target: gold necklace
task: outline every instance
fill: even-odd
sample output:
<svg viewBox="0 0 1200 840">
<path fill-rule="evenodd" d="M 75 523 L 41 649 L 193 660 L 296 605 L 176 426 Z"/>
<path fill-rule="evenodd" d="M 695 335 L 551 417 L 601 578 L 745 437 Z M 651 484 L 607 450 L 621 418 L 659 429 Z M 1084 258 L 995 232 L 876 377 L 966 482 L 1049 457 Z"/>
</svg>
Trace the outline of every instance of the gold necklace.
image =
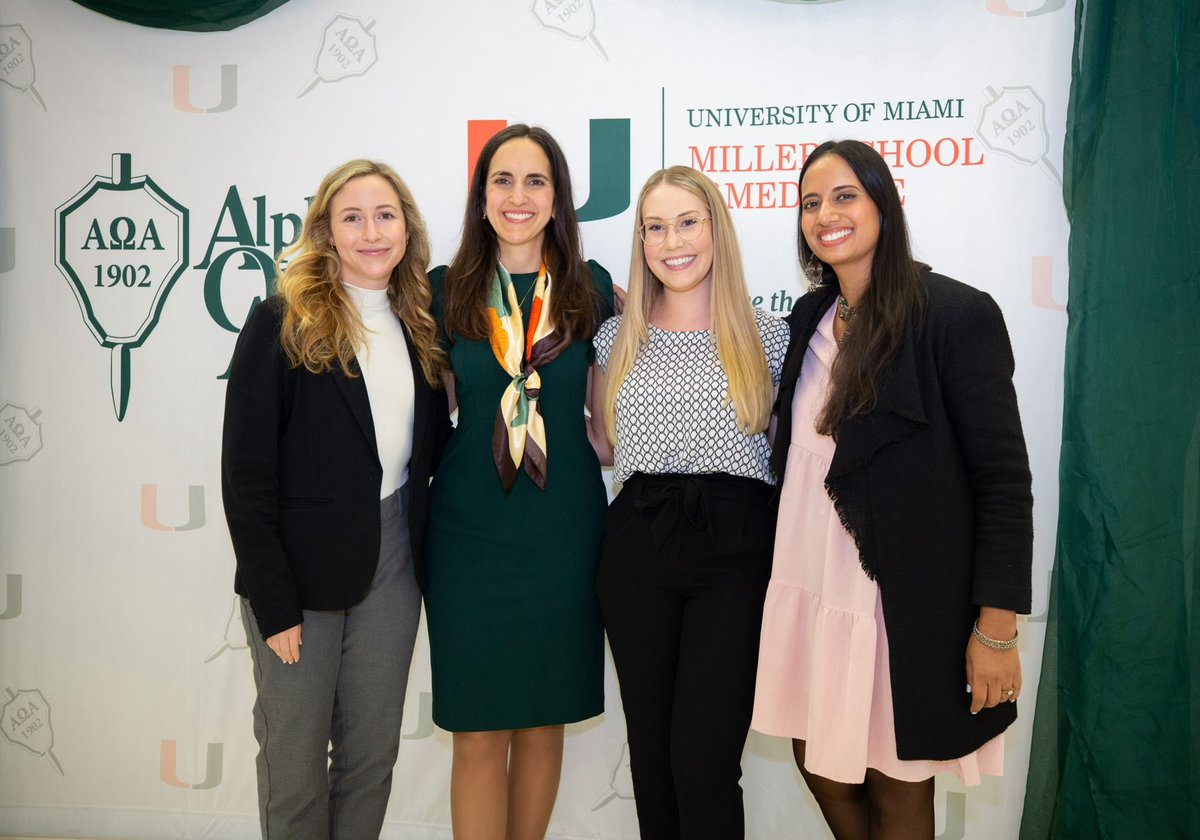
<svg viewBox="0 0 1200 840">
<path fill-rule="evenodd" d="M 529 288 L 521 299 L 520 298 L 519 307 L 523 308 L 530 297 L 533 291 L 536 287 L 537 282 L 535 277 L 531 284 Z"/>
</svg>

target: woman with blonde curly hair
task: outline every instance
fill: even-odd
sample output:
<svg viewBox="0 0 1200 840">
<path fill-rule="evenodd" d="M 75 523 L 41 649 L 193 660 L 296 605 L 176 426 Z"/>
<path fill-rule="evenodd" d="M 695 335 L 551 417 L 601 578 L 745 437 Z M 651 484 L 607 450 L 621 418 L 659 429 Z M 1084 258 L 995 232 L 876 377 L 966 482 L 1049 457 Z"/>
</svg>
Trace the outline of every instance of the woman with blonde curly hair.
<svg viewBox="0 0 1200 840">
<path fill-rule="evenodd" d="M 623 485 L 608 512 L 596 588 L 620 684 L 627 725 L 632 777 L 642 838 L 735 840 L 744 836 L 740 759 L 750 722 L 762 604 L 770 573 L 774 517 L 769 504 L 773 491 L 768 434 L 773 396 L 789 338 L 786 324 L 751 307 L 733 223 L 715 184 L 698 171 L 680 165 L 653 174 L 639 195 L 626 312 L 603 323 L 594 340 L 597 366 L 593 381 L 604 390 L 600 424 L 615 447 L 613 482 Z"/>
<path fill-rule="evenodd" d="M 420 610 L 419 581 L 429 478 L 450 432 L 445 392 L 439 388 L 446 361 L 430 311 L 431 293 L 425 273 L 430 251 L 424 224 L 410 192 L 391 168 L 379 163 L 355 159 L 328 173 L 311 201 L 300 239 L 279 257 L 282 273 L 276 294 L 253 310 L 237 341 L 228 382 L 222 454 L 223 499 L 237 562 L 235 590 L 241 597 L 258 695 L 254 708 L 260 817 L 264 837 L 294 839 L 379 837 L 400 739 L 402 709 Z"/>
</svg>

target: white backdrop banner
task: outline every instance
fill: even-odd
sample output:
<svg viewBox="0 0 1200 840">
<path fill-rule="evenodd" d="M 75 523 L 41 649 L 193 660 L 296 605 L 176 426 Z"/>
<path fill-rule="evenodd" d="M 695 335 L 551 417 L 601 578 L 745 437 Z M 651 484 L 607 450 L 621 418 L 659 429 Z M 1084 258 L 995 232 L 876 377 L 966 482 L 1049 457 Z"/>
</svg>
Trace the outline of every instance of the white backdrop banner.
<svg viewBox="0 0 1200 840">
<path fill-rule="evenodd" d="M 632 238 L 633 197 L 651 171 L 677 162 L 703 169 L 719 184 L 739 228 L 753 296 L 764 309 L 781 316 L 803 289 L 795 252 L 799 167 L 818 142 L 849 136 L 872 144 L 895 170 L 920 260 L 994 295 L 1006 315 L 1017 360 L 1017 386 L 1033 464 L 1036 505 L 1035 614 L 1021 625 L 1026 700 L 1006 743 L 1006 775 L 966 792 L 955 780 L 938 779 L 937 836 L 989 840 L 1016 837 L 1024 789 L 1056 521 L 1068 230 L 1059 190 L 1074 14 L 1068 0 L 476 0 L 422 4 L 375 0 L 295 0 L 251 24 L 226 33 L 180 33 L 121 24 L 64 0 L 0 0 L 0 736 L 0 833 L 117 838 L 248 838 L 257 836 L 249 654 L 231 590 L 234 562 L 220 503 L 219 450 L 226 371 L 238 330 L 251 306 L 273 288 L 272 256 L 295 238 L 307 202 L 323 173 L 352 156 L 385 159 L 407 180 L 428 220 L 438 263 L 456 247 L 469 168 L 482 142 L 507 122 L 540 123 L 558 137 L 571 162 L 586 251 L 625 282 Z M 605 715 L 568 729 L 563 783 L 550 834 L 560 839 L 637 837 L 619 694 L 610 667 Z M 432 727 L 427 645 L 422 637 L 413 668 L 386 838 L 448 838 L 450 736 Z M 751 734 L 744 760 L 748 836 L 756 840 L 828 836 L 784 741 Z"/>
</svg>

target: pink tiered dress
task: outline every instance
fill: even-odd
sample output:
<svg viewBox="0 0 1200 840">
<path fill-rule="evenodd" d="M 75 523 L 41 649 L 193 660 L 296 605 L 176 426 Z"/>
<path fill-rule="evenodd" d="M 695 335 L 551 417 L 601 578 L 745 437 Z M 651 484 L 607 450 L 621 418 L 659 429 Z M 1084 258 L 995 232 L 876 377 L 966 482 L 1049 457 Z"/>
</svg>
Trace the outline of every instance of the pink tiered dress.
<svg viewBox="0 0 1200 840">
<path fill-rule="evenodd" d="M 832 438 L 815 433 L 815 420 L 825 401 L 831 366 L 837 354 L 832 306 L 822 319 L 807 348 L 793 405 L 792 436 L 780 504 L 772 573 L 765 604 L 752 729 L 761 733 L 805 740 L 805 770 L 842 783 L 863 783 L 867 767 L 902 781 L 922 781 L 942 772 L 953 772 L 967 785 L 977 785 L 982 774 L 1003 775 L 1003 734 L 996 737 L 971 754 L 950 761 L 902 760 L 897 757 L 886 631 L 878 586 L 863 572 L 856 547 L 841 522 L 823 483 L 836 447 Z"/>
</svg>

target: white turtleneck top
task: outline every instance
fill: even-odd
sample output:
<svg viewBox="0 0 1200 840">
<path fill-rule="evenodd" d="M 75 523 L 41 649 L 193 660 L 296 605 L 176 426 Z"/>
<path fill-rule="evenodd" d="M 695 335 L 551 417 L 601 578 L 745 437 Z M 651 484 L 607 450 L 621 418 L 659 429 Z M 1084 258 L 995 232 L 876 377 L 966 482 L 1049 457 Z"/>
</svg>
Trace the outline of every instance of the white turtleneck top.
<svg viewBox="0 0 1200 840">
<path fill-rule="evenodd" d="M 345 289 L 358 311 L 367 330 L 365 346 L 358 348 L 356 357 L 367 388 L 375 432 L 378 454 L 383 473 L 380 490 L 381 500 L 390 495 L 407 481 L 413 439 L 415 385 L 411 363 L 400 320 L 390 307 L 386 289 L 375 290 L 344 284 Z"/>
</svg>

